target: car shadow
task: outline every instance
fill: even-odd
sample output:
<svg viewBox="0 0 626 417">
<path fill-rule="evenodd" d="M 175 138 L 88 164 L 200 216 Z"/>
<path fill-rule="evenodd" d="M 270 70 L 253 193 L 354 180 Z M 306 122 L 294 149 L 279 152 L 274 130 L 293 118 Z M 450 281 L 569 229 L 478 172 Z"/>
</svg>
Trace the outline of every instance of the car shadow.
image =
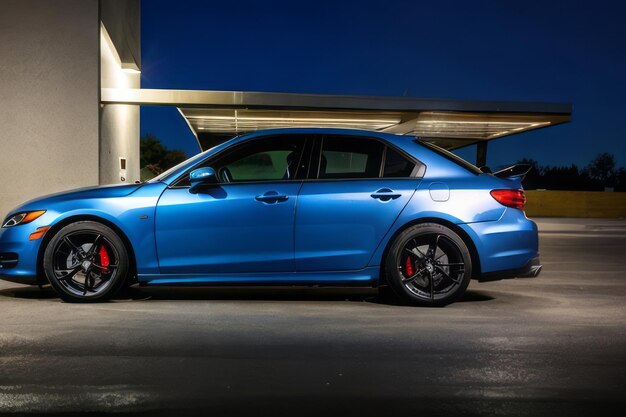
<svg viewBox="0 0 626 417">
<path fill-rule="evenodd" d="M 374 288 L 328 288 L 314 287 L 310 288 L 296 287 L 140 287 L 135 285 L 124 289 L 114 297 L 113 301 L 166 301 L 189 300 L 209 300 L 278 301 L 322 301 L 335 302 L 339 301 L 360 302 L 399 306 L 404 305 L 389 291 L 379 291 Z M 58 294 L 48 285 L 41 288 L 20 286 L 0 290 L 0 297 L 40 300 L 58 299 Z M 477 302 L 494 300 L 492 296 L 480 291 L 468 290 L 457 302 Z"/>
</svg>

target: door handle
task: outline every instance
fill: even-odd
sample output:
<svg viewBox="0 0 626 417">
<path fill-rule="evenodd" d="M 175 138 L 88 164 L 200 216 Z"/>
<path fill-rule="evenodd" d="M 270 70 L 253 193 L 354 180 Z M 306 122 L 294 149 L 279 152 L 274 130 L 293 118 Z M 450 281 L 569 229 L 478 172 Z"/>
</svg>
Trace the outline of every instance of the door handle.
<svg viewBox="0 0 626 417">
<path fill-rule="evenodd" d="M 264 195 L 259 195 L 255 197 L 255 200 L 266 203 L 274 203 L 287 201 L 290 197 L 288 195 L 280 194 L 274 191 L 270 191 L 263 194 Z"/>
<path fill-rule="evenodd" d="M 387 201 L 401 197 L 402 194 L 394 192 L 394 191 L 388 188 L 381 188 L 370 195 L 372 198 L 377 199 L 383 201 Z"/>
</svg>

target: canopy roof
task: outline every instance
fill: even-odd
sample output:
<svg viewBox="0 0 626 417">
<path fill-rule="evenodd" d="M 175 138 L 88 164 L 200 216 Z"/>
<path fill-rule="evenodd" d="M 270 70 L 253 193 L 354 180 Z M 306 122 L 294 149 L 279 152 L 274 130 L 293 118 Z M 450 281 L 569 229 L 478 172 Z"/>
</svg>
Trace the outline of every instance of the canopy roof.
<svg viewBox="0 0 626 417">
<path fill-rule="evenodd" d="M 572 104 L 421 99 L 405 97 L 380 97 L 224 91 L 130 89 L 102 89 L 102 103 L 107 104 L 176 105 L 196 136 L 227 136 L 255 130 L 285 127 L 345 127 L 419 136 L 451 149 L 566 122 L 571 119 Z"/>
</svg>

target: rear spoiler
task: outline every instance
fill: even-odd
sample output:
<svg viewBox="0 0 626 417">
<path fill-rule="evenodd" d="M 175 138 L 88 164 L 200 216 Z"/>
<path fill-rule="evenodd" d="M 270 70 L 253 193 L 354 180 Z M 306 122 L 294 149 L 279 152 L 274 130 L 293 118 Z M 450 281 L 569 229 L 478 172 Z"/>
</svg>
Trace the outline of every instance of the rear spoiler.
<svg viewBox="0 0 626 417">
<path fill-rule="evenodd" d="M 528 164 L 516 164 L 493 173 L 494 176 L 505 179 L 516 179 L 523 180 L 530 170 L 531 170 L 532 166 Z"/>
</svg>

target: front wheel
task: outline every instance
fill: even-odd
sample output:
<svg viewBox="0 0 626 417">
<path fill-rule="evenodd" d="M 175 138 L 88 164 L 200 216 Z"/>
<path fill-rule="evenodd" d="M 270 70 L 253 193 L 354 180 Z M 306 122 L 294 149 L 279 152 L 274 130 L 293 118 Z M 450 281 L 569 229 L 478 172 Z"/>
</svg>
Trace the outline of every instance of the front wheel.
<svg viewBox="0 0 626 417">
<path fill-rule="evenodd" d="M 129 268 L 129 258 L 123 242 L 117 234 L 110 228 L 100 223 L 89 221 L 81 221 L 64 226 L 51 240 L 45 250 L 43 264 L 47 278 L 63 300 L 67 302 L 93 302 L 106 300 L 113 296 L 123 285 L 126 280 Z"/>
<path fill-rule="evenodd" d="M 439 224 L 431 223 L 423 223 L 408 228 L 398 235 L 392 244 L 385 261 L 385 270 L 389 285 L 400 299 L 410 304 L 429 306 L 443 306 L 451 303 L 458 299 L 465 291 L 469 283 L 472 270 L 471 258 L 468 248 L 460 237 L 450 229 Z"/>
</svg>

